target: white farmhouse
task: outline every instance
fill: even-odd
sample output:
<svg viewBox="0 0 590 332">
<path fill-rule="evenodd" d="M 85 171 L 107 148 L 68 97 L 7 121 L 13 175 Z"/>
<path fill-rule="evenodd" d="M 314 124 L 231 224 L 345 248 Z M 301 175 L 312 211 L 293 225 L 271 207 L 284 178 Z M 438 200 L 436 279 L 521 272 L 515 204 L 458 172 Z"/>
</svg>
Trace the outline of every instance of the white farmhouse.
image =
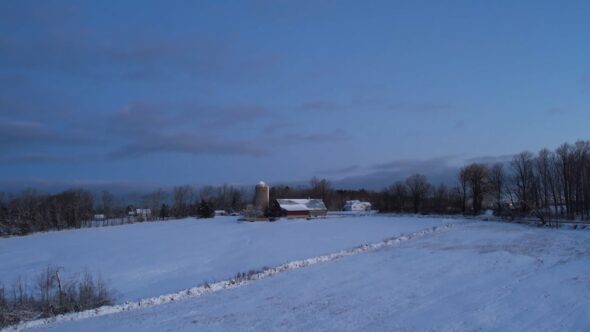
<svg viewBox="0 0 590 332">
<path fill-rule="evenodd" d="M 152 213 L 151 209 L 147 208 L 137 208 L 135 211 L 135 215 L 140 218 L 146 220 L 151 218 L 152 214 Z"/>
<path fill-rule="evenodd" d="M 362 202 L 358 200 L 349 200 L 348 202 L 347 200 L 343 208 L 344 211 L 370 211 L 372 206 L 371 203 L 367 202 Z"/>
</svg>

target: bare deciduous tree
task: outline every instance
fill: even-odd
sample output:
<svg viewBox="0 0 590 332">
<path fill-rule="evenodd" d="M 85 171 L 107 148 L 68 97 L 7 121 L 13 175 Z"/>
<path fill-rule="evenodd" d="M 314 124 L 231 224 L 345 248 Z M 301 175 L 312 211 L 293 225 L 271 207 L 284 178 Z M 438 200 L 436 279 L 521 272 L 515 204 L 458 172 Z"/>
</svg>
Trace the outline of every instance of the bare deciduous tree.
<svg viewBox="0 0 590 332">
<path fill-rule="evenodd" d="M 432 186 L 428 182 L 426 176 L 419 174 L 415 174 L 406 179 L 406 183 L 412 203 L 414 213 L 418 213 L 426 198 Z"/>
<path fill-rule="evenodd" d="M 489 191 L 489 170 L 487 166 L 483 164 L 473 163 L 463 168 L 460 173 L 460 178 L 464 180 L 469 188 L 472 201 L 472 209 L 474 214 L 479 214 L 482 210 L 482 206 L 484 195 Z"/>
<path fill-rule="evenodd" d="M 535 185 L 534 164 L 534 160 L 533 156 L 530 152 L 526 151 L 514 156 L 510 164 L 513 171 L 513 183 L 515 187 L 515 193 L 518 199 L 522 211 L 525 212 L 529 211 L 533 206 L 533 202 Z"/>
</svg>

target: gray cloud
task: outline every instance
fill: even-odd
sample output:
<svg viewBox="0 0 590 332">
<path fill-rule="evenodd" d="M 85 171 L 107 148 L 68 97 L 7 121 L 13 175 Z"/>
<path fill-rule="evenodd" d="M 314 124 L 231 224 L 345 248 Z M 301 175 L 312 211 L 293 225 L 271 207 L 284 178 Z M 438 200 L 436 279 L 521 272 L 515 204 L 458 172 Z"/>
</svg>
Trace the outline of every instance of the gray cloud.
<svg viewBox="0 0 590 332">
<path fill-rule="evenodd" d="M 465 160 L 465 163 L 479 163 L 491 165 L 491 164 L 500 163 L 504 164 L 509 162 L 513 157 L 515 155 L 500 155 L 498 156 L 483 156 L 471 158 Z"/>
<path fill-rule="evenodd" d="M 0 66 L 12 68 L 46 69 L 96 79 L 110 79 L 114 76 L 121 78 L 135 80 L 149 80 L 178 76 L 201 77 L 210 80 L 250 77 L 261 74 L 279 60 L 272 52 L 262 51 L 246 51 L 238 47 L 238 42 L 234 36 L 222 36 L 215 38 L 196 33 L 187 33 L 183 35 L 149 35 L 149 38 L 141 33 L 110 35 L 102 35 L 91 29 L 69 26 L 62 26 L 58 23 L 50 29 L 33 29 L 32 34 L 22 35 L 6 31 L 0 34 Z"/>
<path fill-rule="evenodd" d="M 286 145 L 325 143 L 347 140 L 349 136 L 344 130 L 335 130 L 327 132 L 311 133 L 290 132 L 276 135 L 263 125 L 257 133 L 261 137 L 237 141 L 224 137 L 223 133 L 231 133 L 231 128 L 237 125 L 276 121 L 275 114 L 265 107 L 244 105 L 214 106 L 206 106 L 191 102 L 183 103 L 133 103 L 111 115 L 108 122 L 112 131 L 118 138 L 118 142 L 128 142 L 108 153 L 108 158 L 134 158 L 149 154 L 172 152 L 196 155 L 242 155 L 256 157 L 270 156 L 271 151 L 261 147 L 270 141 Z"/>
<path fill-rule="evenodd" d="M 9 148 L 19 147 L 25 145 L 31 145 L 35 144 L 40 145 L 68 145 L 83 146 L 100 143 L 100 138 L 93 137 L 86 132 L 71 128 L 67 129 L 61 129 L 47 126 L 38 122 L 20 121 L 5 121 L 0 123 L 0 147 Z"/>
<path fill-rule="evenodd" d="M 18 121 L 6 121 L 4 122 L 0 122 L 0 146 L 17 146 L 29 144 L 44 144 L 61 143 L 86 144 L 90 141 L 86 137 L 78 136 L 71 132 L 62 132 L 56 129 L 49 127 L 38 122 Z"/>
<path fill-rule="evenodd" d="M 390 185 L 396 181 L 402 181 L 414 174 L 418 173 L 426 175 L 431 183 L 435 184 L 442 183 L 450 185 L 455 185 L 457 180 L 457 175 L 461 167 L 466 164 L 475 163 L 481 163 L 491 165 L 497 163 L 507 164 L 514 155 L 484 156 L 462 159 L 460 155 L 451 155 L 441 157 L 421 160 L 417 159 L 409 159 L 399 160 L 371 165 L 365 168 L 350 167 L 351 171 L 365 171 L 365 174 L 344 177 L 333 181 L 334 185 L 339 188 L 360 188 L 380 190 Z M 341 170 L 347 170 L 346 167 Z M 334 175 L 338 172 L 332 172 Z"/>
<path fill-rule="evenodd" d="M 422 160 L 416 159 L 409 159 L 397 160 L 389 162 L 383 163 L 373 164 L 370 168 L 374 170 L 393 170 L 397 171 L 404 170 L 408 170 L 425 171 L 438 168 L 447 165 L 459 156 L 453 155 L 451 156 L 445 156 L 434 158 Z"/>
<path fill-rule="evenodd" d="M 108 154 L 108 157 L 116 159 L 136 158 L 146 155 L 157 153 L 183 153 L 195 155 L 242 155 L 256 157 L 261 157 L 269 155 L 269 151 L 261 148 L 252 143 L 243 141 L 235 141 L 223 140 L 211 137 L 202 136 L 186 133 L 180 133 L 176 134 L 153 134 L 142 138 L 130 144 L 124 146 Z"/>
<path fill-rule="evenodd" d="M 95 160 L 97 158 L 89 157 L 82 158 L 78 156 L 67 156 L 55 154 L 45 153 L 24 153 L 24 154 L 4 156 L 0 157 L 0 164 L 33 164 L 42 163 L 46 164 L 51 163 L 69 163 L 69 164 Z"/>
<path fill-rule="evenodd" d="M 353 165 L 345 167 L 332 169 L 321 170 L 316 173 L 325 174 L 348 174 L 362 169 L 361 166 L 357 165 Z"/>
<path fill-rule="evenodd" d="M 349 176 L 333 181 L 334 185 L 339 188 L 361 188 L 379 190 L 384 188 L 392 184 L 396 181 L 402 181 L 413 174 L 420 173 L 426 175 L 431 183 L 439 183 L 454 184 L 456 180 L 456 176 L 459 166 L 456 162 L 459 156 L 443 156 L 441 157 L 421 160 L 419 159 L 410 159 L 398 160 L 370 165 L 364 168 L 365 174 Z M 364 169 L 351 166 L 349 170 L 356 172 L 361 171 Z M 346 170 L 347 168 L 341 169 Z"/>
<path fill-rule="evenodd" d="M 247 106 L 232 106 L 230 107 L 219 107 L 207 109 L 207 113 L 214 119 L 210 122 L 214 126 L 229 127 L 245 123 L 250 123 L 253 121 L 272 116 L 272 112 L 263 107 Z"/>
<path fill-rule="evenodd" d="M 249 123 L 264 118 L 270 118 L 274 115 L 266 107 L 245 105 L 211 106 L 202 105 L 192 102 L 155 103 L 137 102 L 128 105 L 111 115 L 109 124 L 114 127 L 120 132 L 142 134 L 155 131 L 162 131 L 166 128 L 174 130 L 200 127 L 205 130 L 215 128 L 215 130 L 222 128 L 226 129 L 244 123 Z"/>
<path fill-rule="evenodd" d="M 448 103 L 432 103 L 428 102 L 410 103 L 402 102 L 387 106 L 387 108 L 394 111 L 402 111 L 416 113 L 449 113 L 452 109 L 452 105 Z"/>
<path fill-rule="evenodd" d="M 48 193 L 57 192 L 73 188 L 84 188 L 92 191 L 99 192 L 107 190 L 115 194 L 125 194 L 133 192 L 147 192 L 163 186 L 161 184 L 146 182 L 123 181 L 103 180 L 71 179 L 55 180 L 51 180 L 35 178 L 26 178 L 28 179 L 8 180 L 0 180 L 0 187 L 4 192 L 13 193 L 18 193 L 27 189 L 34 188 L 39 191 Z"/>
<path fill-rule="evenodd" d="M 332 181 L 335 187 L 344 189 L 365 188 L 365 189 L 380 190 L 387 187 L 397 181 L 403 181 L 408 177 L 414 174 L 419 173 L 426 175 L 429 181 L 434 184 L 441 183 L 452 185 L 456 183 L 456 179 L 458 167 L 455 167 L 447 165 L 441 165 L 439 168 L 428 171 L 418 171 L 409 169 L 394 171 L 381 171 L 373 172 L 363 175 L 346 177 L 342 179 Z"/>
<path fill-rule="evenodd" d="M 349 134 L 345 131 L 341 129 L 337 129 L 329 132 L 311 133 L 290 133 L 282 135 L 273 139 L 273 141 L 278 142 L 284 144 L 294 145 L 299 144 L 318 143 L 322 143 L 339 142 L 347 140 L 350 138 Z"/>
<path fill-rule="evenodd" d="M 132 103 L 109 115 L 107 121 L 107 125 L 110 130 L 125 135 L 146 135 L 154 131 L 161 131 L 163 128 L 177 124 L 184 124 L 183 118 L 189 119 L 193 119 L 178 111 L 178 106 L 173 105 L 159 104 L 138 102 Z"/>
<path fill-rule="evenodd" d="M 343 108 L 343 106 L 336 103 L 329 101 L 321 100 L 318 100 L 314 101 L 310 101 L 302 104 L 299 108 L 300 109 L 304 111 L 315 112 L 332 112 L 337 111 Z"/>
<path fill-rule="evenodd" d="M 55 133 L 45 126 L 36 122 L 14 121 L 8 121 L 6 122 L 0 122 L 0 145 L 10 145 L 31 143 L 40 142 L 45 142 L 49 140 L 53 140 L 60 139 L 59 135 Z"/>
</svg>

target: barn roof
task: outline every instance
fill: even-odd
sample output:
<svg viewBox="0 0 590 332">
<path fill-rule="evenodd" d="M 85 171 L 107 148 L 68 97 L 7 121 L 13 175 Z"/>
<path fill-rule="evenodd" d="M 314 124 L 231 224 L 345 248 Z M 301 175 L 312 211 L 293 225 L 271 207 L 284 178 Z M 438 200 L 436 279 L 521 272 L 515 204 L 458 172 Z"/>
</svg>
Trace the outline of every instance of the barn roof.
<svg viewBox="0 0 590 332">
<path fill-rule="evenodd" d="M 320 211 L 327 210 L 327 209 L 322 199 L 278 199 L 276 200 L 279 205 L 281 209 L 288 211 Z"/>
</svg>

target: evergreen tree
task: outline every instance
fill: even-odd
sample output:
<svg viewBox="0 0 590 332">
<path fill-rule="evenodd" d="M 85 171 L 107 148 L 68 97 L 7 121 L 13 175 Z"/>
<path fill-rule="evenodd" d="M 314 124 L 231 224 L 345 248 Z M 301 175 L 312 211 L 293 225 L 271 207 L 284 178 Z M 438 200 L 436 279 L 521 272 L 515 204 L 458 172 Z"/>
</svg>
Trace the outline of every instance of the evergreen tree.
<svg viewBox="0 0 590 332">
<path fill-rule="evenodd" d="M 215 214 L 215 211 L 212 202 L 202 199 L 198 206 L 197 210 L 197 214 L 198 218 L 213 218 Z"/>
<path fill-rule="evenodd" d="M 165 219 L 169 217 L 169 208 L 167 204 L 162 204 L 161 206 L 159 215 L 161 219 Z"/>
</svg>

